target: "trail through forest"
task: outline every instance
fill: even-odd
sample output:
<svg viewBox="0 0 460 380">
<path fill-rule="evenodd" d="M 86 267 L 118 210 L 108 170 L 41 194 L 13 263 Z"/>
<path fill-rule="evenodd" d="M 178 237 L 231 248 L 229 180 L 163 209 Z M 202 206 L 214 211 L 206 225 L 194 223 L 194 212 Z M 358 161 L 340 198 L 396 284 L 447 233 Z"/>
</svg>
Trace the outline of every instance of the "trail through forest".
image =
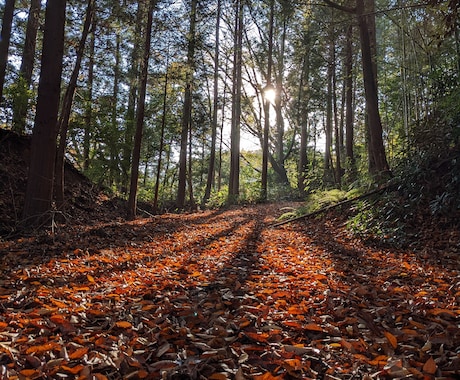
<svg viewBox="0 0 460 380">
<path fill-rule="evenodd" d="M 128 222 L 116 220 L 103 224 L 57 228 L 52 235 L 0 242 L 0 265 L 3 273 L 0 286 L 0 378 L 5 379 L 264 379 L 391 379 L 396 378 L 455 379 L 460 377 L 460 280 L 458 252 L 433 250 L 401 251 L 370 246 L 348 234 L 341 217 L 334 214 L 273 228 L 271 224 L 285 211 L 282 204 L 252 206 L 179 215 L 170 214 Z"/>
</svg>

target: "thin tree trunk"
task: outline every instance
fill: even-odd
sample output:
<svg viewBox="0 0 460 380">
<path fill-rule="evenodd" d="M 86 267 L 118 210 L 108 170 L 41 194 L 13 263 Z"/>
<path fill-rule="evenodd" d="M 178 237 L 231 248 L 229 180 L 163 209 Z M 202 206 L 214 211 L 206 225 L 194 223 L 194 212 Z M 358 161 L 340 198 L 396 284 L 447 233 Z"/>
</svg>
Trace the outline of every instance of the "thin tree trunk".
<svg viewBox="0 0 460 380">
<path fill-rule="evenodd" d="M 324 171 L 323 178 L 324 184 L 330 184 L 332 180 L 332 170 L 331 165 L 332 161 L 331 150 L 332 145 L 333 99 L 333 84 L 334 56 L 335 46 L 333 40 L 333 32 L 332 30 L 333 26 L 330 26 L 328 31 L 329 43 L 329 49 L 327 61 L 327 84 L 326 107 L 325 134 L 325 143 L 324 166 Z"/>
<path fill-rule="evenodd" d="M 126 110 L 126 121 L 124 135 L 124 141 L 122 147 L 122 156 L 120 164 L 121 168 L 121 192 L 125 194 L 128 192 L 129 170 L 132 163 L 131 159 L 133 150 L 133 141 L 136 125 L 136 102 L 138 98 L 140 67 L 139 68 L 141 59 L 140 54 L 142 42 L 141 40 L 142 30 L 142 20 L 144 20 L 145 2 L 139 1 L 137 7 L 136 16 L 137 22 L 135 26 L 134 47 L 133 45 L 130 61 L 130 67 L 128 71 L 129 88 L 127 109 Z M 116 12 L 118 12 L 119 4 L 119 0 L 117 0 L 117 5 Z"/>
<path fill-rule="evenodd" d="M 262 165 L 261 188 L 261 200 L 266 202 L 268 194 L 268 173 L 269 151 L 269 140 L 270 118 L 270 109 L 271 105 L 268 99 L 264 99 L 264 120 L 262 154 Z M 266 85 L 266 90 L 271 90 L 272 84 L 273 47 L 274 12 L 274 0 L 270 0 L 269 34 L 268 37 L 268 57 Z"/>
<path fill-rule="evenodd" d="M 95 0 L 88 0 L 84 25 L 82 33 L 76 52 L 76 61 L 62 104 L 61 113 L 58 121 L 59 143 L 56 159 L 55 180 L 56 188 L 55 190 L 56 202 L 59 209 L 63 206 L 64 198 L 64 174 L 65 152 L 67 144 L 67 134 L 73 99 L 76 88 L 85 46 L 94 14 L 94 6 Z"/>
<path fill-rule="evenodd" d="M 307 30 L 304 40 L 304 45 L 306 49 L 303 58 L 301 75 L 299 87 L 298 103 L 299 101 L 297 119 L 300 125 L 300 138 L 298 170 L 298 175 L 297 186 L 300 196 L 306 196 L 305 185 L 308 167 L 308 154 L 307 150 L 308 142 L 308 103 L 310 95 L 304 93 L 304 87 L 309 85 L 310 79 L 310 60 L 311 48 L 310 46 L 311 40 L 309 32 Z M 307 100 L 304 99 L 306 94 L 307 96 Z M 307 105 L 304 104 L 306 100 Z"/>
<path fill-rule="evenodd" d="M 90 153 L 92 121 L 92 99 L 93 93 L 94 71 L 95 38 L 96 18 L 93 14 L 92 23 L 90 45 L 89 59 L 88 68 L 88 90 L 86 102 L 85 119 L 85 125 L 83 143 L 83 169 L 85 172 L 89 169 L 90 161 Z"/>
<path fill-rule="evenodd" d="M 35 123 L 32 137 L 30 159 L 24 209 L 23 214 L 24 222 L 28 224 L 37 224 L 47 219 L 45 214 L 51 210 L 56 152 L 57 127 L 63 58 L 66 0 L 48 1 L 46 6 L 45 23 L 40 76 Z"/>
<path fill-rule="evenodd" d="M 20 78 L 24 93 L 30 88 L 32 80 L 32 76 L 35 59 L 37 33 L 39 25 L 40 12 L 41 8 L 41 0 L 31 0 L 31 4 L 29 9 L 29 13 L 26 30 L 26 34 L 20 70 Z M 28 107 L 28 96 L 24 99 L 19 99 L 15 96 L 13 106 L 13 130 L 20 134 L 25 132 L 27 111 Z"/>
<path fill-rule="evenodd" d="M 166 59 L 166 69 L 164 85 L 163 90 L 163 102 L 162 113 L 161 128 L 160 137 L 159 156 L 157 166 L 156 179 L 154 191 L 153 208 L 154 212 L 156 213 L 158 209 L 158 199 L 159 195 L 160 179 L 162 164 L 162 158 L 164 147 L 164 139 L 166 123 L 167 109 L 167 97 L 168 81 L 169 59 L 169 50 Z"/>
<path fill-rule="evenodd" d="M 284 118 L 282 112 L 282 94 L 283 84 L 284 62 L 284 58 L 286 38 L 287 21 L 285 15 L 283 18 L 283 26 L 281 38 L 280 37 L 281 43 L 278 59 L 278 72 L 276 78 L 276 91 L 274 108 L 276 117 L 276 159 L 277 163 L 274 167 L 275 172 L 277 175 L 279 183 L 285 186 L 289 186 L 290 185 L 285 166 L 285 161 L 286 157 L 284 151 L 284 139 L 285 129 Z"/>
<path fill-rule="evenodd" d="M 215 36 L 214 67 L 213 100 L 212 127 L 211 136 L 210 159 L 208 170 L 207 180 L 205 192 L 202 202 L 204 206 L 210 197 L 212 187 L 214 183 L 215 177 L 216 146 L 217 133 L 218 99 L 219 101 L 218 95 L 219 87 L 218 89 L 219 69 L 219 57 L 220 41 L 219 37 L 220 31 L 221 4 L 221 0 L 217 0 L 217 10 L 216 21 Z"/>
<path fill-rule="evenodd" d="M 235 25 L 234 42 L 235 50 L 234 54 L 233 71 L 232 109 L 231 138 L 230 161 L 230 175 L 228 200 L 230 204 L 236 202 L 239 196 L 240 152 L 240 133 L 241 111 L 242 81 L 242 49 L 243 27 L 243 0 L 238 0 L 236 3 L 236 12 Z"/>
<path fill-rule="evenodd" d="M 356 164 L 354 154 L 354 125 L 353 121 L 354 117 L 353 100 L 353 47 L 352 43 L 353 31 L 353 27 L 351 22 L 347 29 L 346 34 L 345 57 L 345 110 L 346 108 L 345 117 L 345 137 L 346 153 L 348 176 L 349 182 L 354 182 L 356 175 Z"/>
<path fill-rule="evenodd" d="M 187 154 L 189 129 L 191 124 L 192 110 L 192 89 L 195 64 L 195 47 L 196 43 L 195 39 L 196 31 L 196 22 L 197 0 L 191 0 L 190 22 L 189 29 L 189 35 L 187 57 L 187 67 L 185 88 L 184 101 L 184 105 L 182 121 L 181 142 L 179 157 L 179 179 L 176 205 L 179 209 L 183 209 L 185 205 L 187 178 Z"/>
<path fill-rule="evenodd" d="M 131 177 L 128 204 L 128 219 L 132 220 L 136 218 L 137 200 L 137 193 L 139 174 L 139 168 L 143 130 L 145 111 L 145 103 L 149 62 L 150 54 L 153 17 L 153 11 L 156 4 L 156 0 L 150 0 L 148 9 L 147 22 L 145 30 L 145 38 L 143 55 L 141 63 L 141 71 L 139 97 L 138 97 L 136 117 L 136 129 L 134 139 L 134 144 L 132 156 Z"/>
</svg>

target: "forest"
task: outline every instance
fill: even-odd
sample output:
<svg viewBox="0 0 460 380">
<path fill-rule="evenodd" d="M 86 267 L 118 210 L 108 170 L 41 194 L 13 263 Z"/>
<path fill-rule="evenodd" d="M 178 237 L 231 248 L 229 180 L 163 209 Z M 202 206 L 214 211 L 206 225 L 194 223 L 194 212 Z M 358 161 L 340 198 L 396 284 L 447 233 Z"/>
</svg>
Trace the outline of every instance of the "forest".
<svg viewBox="0 0 460 380">
<path fill-rule="evenodd" d="M 66 2 L 49 10 L 39 1 L 25 2 L 8 0 L 3 7 L 0 77 L 1 99 L 0 120 L 2 128 L 32 136 L 31 162 L 23 218 L 32 219 L 64 204 L 63 162 L 67 160 L 91 180 L 115 195 L 128 200 L 128 215 L 135 217 L 137 199 L 151 203 L 154 212 L 279 199 L 304 199 L 318 190 L 349 190 L 369 188 L 395 177 L 404 178 L 455 152 L 459 142 L 458 78 L 460 59 L 457 1 L 402 2 L 398 1 L 317 2 L 303 1 L 230 2 L 194 1 L 113 2 Z M 435 194 L 433 208 L 457 207 L 453 178 L 448 192 Z"/>
<path fill-rule="evenodd" d="M 5 0 L 0 3 L 0 311 L 0 379 L 209 379 L 213 380 L 352 379 L 459 379 L 460 371 L 460 1 L 456 0 L 137 0 Z"/>
</svg>

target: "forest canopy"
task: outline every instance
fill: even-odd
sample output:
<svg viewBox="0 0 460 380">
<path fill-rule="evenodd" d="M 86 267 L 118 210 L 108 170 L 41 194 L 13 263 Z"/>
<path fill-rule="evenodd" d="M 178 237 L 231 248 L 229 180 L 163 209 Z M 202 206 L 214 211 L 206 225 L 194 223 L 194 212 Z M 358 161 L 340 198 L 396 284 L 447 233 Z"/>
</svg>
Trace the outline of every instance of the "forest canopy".
<svg viewBox="0 0 460 380">
<path fill-rule="evenodd" d="M 319 189 L 341 189 L 345 191 L 384 183 L 394 176 L 406 176 L 436 157 L 439 161 L 458 149 L 460 134 L 459 80 L 460 66 L 459 1 L 348 0 L 344 1 L 222 0 L 79 1 L 61 0 L 53 2 L 6 0 L 0 7 L 2 22 L 0 49 L 0 126 L 20 134 L 32 135 L 31 158 L 23 217 L 33 219 L 53 208 L 64 206 L 63 160 L 67 160 L 96 183 L 128 201 L 128 215 L 135 218 L 137 198 L 152 203 L 154 212 L 168 209 L 294 198 L 303 199 Z M 439 208 L 452 206 L 457 180 L 451 178 L 445 185 L 449 195 L 438 202 Z"/>
</svg>

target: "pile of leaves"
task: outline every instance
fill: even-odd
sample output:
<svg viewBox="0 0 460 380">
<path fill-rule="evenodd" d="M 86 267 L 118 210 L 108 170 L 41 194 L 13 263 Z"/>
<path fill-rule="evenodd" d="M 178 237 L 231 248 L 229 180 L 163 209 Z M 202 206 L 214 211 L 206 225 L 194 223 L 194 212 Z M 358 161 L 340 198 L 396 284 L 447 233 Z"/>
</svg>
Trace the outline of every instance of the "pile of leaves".
<svg viewBox="0 0 460 380">
<path fill-rule="evenodd" d="M 276 228 L 271 227 L 286 205 L 278 204 L 178 215 L 166 215 L 129 222 L 118 220 L 103 224 L 63 226 L 49 234 L 0 243 L 0 265 L 3 275 L 0 284 L 0 378 L 17 379 L 237 379 L 391 379 L 404 378 L 427 379 L 455 379 L 460 377 L 460 256 L 454 243 L 449 250 L 394 251 L 369 246 L 347 233 L 343 219 L 329 215 Z"/>
</svg>

